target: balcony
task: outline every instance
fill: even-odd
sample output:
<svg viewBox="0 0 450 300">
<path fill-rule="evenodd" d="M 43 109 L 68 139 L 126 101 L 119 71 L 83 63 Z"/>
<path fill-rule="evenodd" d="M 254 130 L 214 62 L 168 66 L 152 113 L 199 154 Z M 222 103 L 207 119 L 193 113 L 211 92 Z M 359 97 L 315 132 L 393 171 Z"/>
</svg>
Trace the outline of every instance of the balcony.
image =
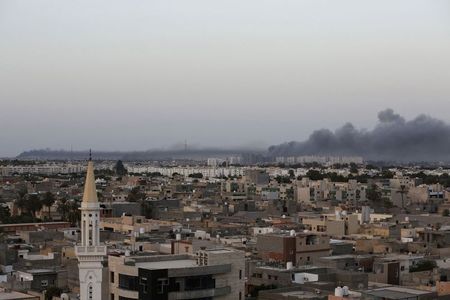
<svg viewBox="0 0 450 300">
<path fill-rule="evenodd" d="M 87 255 L 98 256 L 102 256 L 106 255 L 106 246 L 76 246 L 75 249 L 76 255 L 82 255 L 89 256 Z"/>
<path fill-rule="evenodd" d="M 171 300 L 179 300 L 196 299 L 200 298 L 217 297 L 226 295 L 231 293 L 231 287 L 227 286 L 224 287 L 216 288 L 190 291 L 172 292 L 171 291 L 168 295 L 168 299 Z"/>
</svg>

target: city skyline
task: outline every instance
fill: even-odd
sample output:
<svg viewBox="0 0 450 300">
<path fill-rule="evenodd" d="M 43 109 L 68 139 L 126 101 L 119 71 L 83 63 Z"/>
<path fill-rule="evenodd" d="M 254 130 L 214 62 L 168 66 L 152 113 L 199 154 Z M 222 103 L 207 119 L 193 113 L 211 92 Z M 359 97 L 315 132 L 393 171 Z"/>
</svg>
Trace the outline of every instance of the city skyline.
<svg viewBox="0 0 450 300">
<path fill-rule="evenodd" d="M 314 130 L 325 128 L 333 130 L 350 121 L 358 128 L 373 128 L 376 123 L 376 113 L 389 107 L 409 120 L 423 113 L 445 121 L 450 119 L 449 101 L 450 39 L 450 4 L 445 1 L 378 1 L 374 3 L 318 1 L 286 1 L 282 5 L 277 1 L 222 2 L 197 1 L 188 4 L 182 1 L 170 3 L 157 1 L 127 5 L 117 1 L 80 2 L 73 4 L 56 1 L 25 2 L 21 1 L 3 1 L 0 5 L 0 54 L 3 58 L 0 73 L 0 118 L 2 146 L 0 156 L 14 156 L 24 150 L 45 148 L 68 149 L 72 146 L 78 149 L 120 150 L 124 151 L 169 148 L 186 140 L 193 146 L 214 147 L 252 147 L 265 148 L 288 141 L 304 141 Z"/>
</svg>

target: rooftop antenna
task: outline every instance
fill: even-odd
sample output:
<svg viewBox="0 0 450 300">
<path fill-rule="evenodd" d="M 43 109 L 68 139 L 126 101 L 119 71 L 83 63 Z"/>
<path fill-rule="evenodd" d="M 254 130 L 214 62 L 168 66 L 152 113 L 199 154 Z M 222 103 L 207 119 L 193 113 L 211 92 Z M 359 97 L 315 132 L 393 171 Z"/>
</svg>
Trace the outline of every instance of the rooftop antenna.
<svg viewBox="0 0 450 300">
<path fill-rule="evenodd" d="M 89 161 L 92 161 L 92 152 L 90 148 L 89 153 Z"/>
<path fill-rule="evenodd" d="M 186 153 L 187 151 L 188 146 L 187 143 L 187 139 L 185 139 L 184 149 Z"/>
</svg>

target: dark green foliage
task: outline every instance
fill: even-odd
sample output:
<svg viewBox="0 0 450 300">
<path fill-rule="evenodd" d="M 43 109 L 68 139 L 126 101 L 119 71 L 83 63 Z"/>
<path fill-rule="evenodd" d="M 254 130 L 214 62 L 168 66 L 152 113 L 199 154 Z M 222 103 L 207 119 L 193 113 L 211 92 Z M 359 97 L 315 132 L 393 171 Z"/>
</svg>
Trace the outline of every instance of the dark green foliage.
<svg viewBox="0 0 450 300">
<path fill-rule="evenodd" d="M 317 170 L 312 169 L 307 172 L 306 177 L 307 177 L 311 180 L 323 180 L 325 177 L 325 175 L 321 173 L 321 172 Z"/>
<path fill-rule="evenodd" d="M 428 271 L 433 270 L 437 266 L 435 261 L 429 260 L 423 260 L 414 265 L 410 267 L 409 272 L 415 272 Z"/>
<path fill-rule="evenodd" d="M 153 208 L 151 204 L 147 201 L 142 201 L 141 204 L 142 215 L 146 217 L 144 218 L 151 219 L 153 215 Z"/>
<path fill-rule="evenodd" d="M 51 207 L 55 202 L 55 196 L 50 192 L 46 192 L 42 198 L 42 204 L 47 207 L 48 211 L 48 219 L 51 219 Z"/>
<path fill-rule="evenodd" d="M 59 297 L 63 291 L 60 288 L 52 286 L 53 287 L 49 287 L 45 292 L 45 300 L 52 300 L 54 296 Z"/>
<path fill-rule="evenodd" d="M 387 169 L 383 169 L 381 175 L 382 178 L 386 178 L 391 179 L 394 177 L 394 173 L 392 172 Z"/>
<path fill-rule="evenodd" d="M 366 196 L 369 201 L 373 203 L 380 203 L 382 199 L 382 194 L 380 190 L 377 185 L 373 184 L 370 186 L 371 187 L 367 189 Z"/>
<path fill-rule="evenodd" d="M 37 194 L 30 194 L 26 200 L 25 201 L 25 209 L 32 214 L 33 218 L 36 218 L 36 213 L 40 210 L 42 209 L 43 204 L 41 200 Z"/>
<path fill-rule="evenodd" d="M 61 214 L 63 220 L 67 222 L 69 222 L 73 225 L 77 224 L 77 223 L 81 217 L 79 209 L 79 203 L 73 200 L 69 201 L 65 199 L 61 199 L 58 203 L 57 209 L 60 214 Z"/>
<path fill-rule="evenodd" d="M 278 176 L 274 179 L 280 184 L 283 184 L 281 183 L 287 184 L 291 183 L 291 177 L 287 176 Z"/>
<path fill-rule="evenodd" d="M 0 223 L 6 224 L 11 222 L 10 221 L 11 216 L 9 208 L 6 206 L 0 205 Z"/>
<path fill-rule="evenodd" d="M 439 176 L 437 175 L 428 175 L 423 172 L 421 172 L 414 174 L 410 175 L 411 178 L 417 178 L 421 179 L 424 184 L 434 184 L 438 183 L 444 186 L 445 187 L 450 187 L 450 178 L 449 174 L 445 173 Z"/>
<path fill-rule="evenodd" d="M 120 160 L 118 160 L 115 165 L 114 170 L 117 176 L 123 176 L 127 174 L 127 170 L 123 164 L 124 163 Z"/>
<path fill-rule="evenodd" d="M 188 177 L 192 178 L 196 178 L 199 179 L 203 178 L 203 174 L 201 173 L 192 173 L 194 174 L 190 174 Z"/>
<path fill-rule="evenodd" d="M 129 192 L 127 200 L 130 202 L 137 202 L 142 200 L 146 197 L 145 196 L 141 191 L 139 187 L 135 187 Z"/>
<path fill-rule="evenodd" d="M 291 169 L 287 172 L 289 173 L 289 177 L 291 178 L 295 178 L 295 175 L 294 170 Z"/>
<path fill-rule="evenodd" d="M 450 213 L 449 209 L 444 209 L 442 213 L 442 216 L 448 217 L 450 214 Z"/>
</svg>

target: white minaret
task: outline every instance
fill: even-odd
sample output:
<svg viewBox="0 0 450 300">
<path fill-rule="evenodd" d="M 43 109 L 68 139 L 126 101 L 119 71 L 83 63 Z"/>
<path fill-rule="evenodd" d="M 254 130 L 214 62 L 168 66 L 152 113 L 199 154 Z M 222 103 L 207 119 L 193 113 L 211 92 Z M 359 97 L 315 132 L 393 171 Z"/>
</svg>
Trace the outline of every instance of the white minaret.
<svg viewBox="0 0 450 300">
<path fill-rule="evenodd" d="M 102 271 L 103 267 L 102 262 L 105 255 L 106 257 L 106 246 L 100 244 L 99 227 L 99 221 L 100 209 L 97 197 L 93 163 L 90 155 L 87 172 L 81 209 L 81 244 L 75 247 L 76 254 L 79 262 L 80 300 L 93 300 L 102 299 Z"/>
</svg>

